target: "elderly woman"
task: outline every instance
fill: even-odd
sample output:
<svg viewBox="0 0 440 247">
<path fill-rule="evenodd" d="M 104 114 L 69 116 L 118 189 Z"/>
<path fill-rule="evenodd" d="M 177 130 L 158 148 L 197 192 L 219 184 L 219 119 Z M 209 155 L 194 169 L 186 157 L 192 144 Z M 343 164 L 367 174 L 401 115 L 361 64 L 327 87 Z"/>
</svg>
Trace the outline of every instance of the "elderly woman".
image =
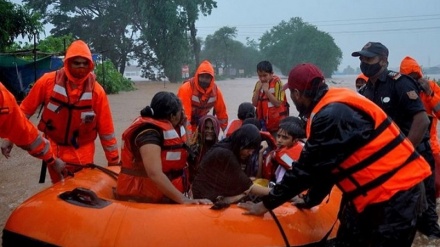
<svg viewBox="0 0 440 247">
<path fill-rule="evenodd" d="M 190 176 L 190 182 L 192 182 L 197 172 L 200 163 L 202 158 L 206 153 L 214 144 L 218 142 L 219 138 L 220 130 L 220 124 L 218 120 L 215 116 L 211 115 L 207 115 L 202 117 L 199 121 L 197 129 L 195 133 L 194 138 L 191 142 L 190 146 L 192 151 L 192 156 L 189 160 Z"/>
<path fill-rule="evenodd" d="M 248 124 L 242 126 L 229 137 L 214 145 L 206 154 L 202 159 L 198 172 L 192 185 L 192 191 L 194 198 L 206 198 L 212 201 L 222 198 L 223 202 L 230 203 L 236 202 L 248 194 L 260 195 L 264 195 L 268 193 L 269 189 L 258 185 L 254 185 L 252 181 L 243 170 L 242 167 L 254 152 L 260 148 L 261 138 L 258 128 L 253 125 Z"/>
<path fill-rule="evenodd" d="M 132 200 L 142 202 L 165 203 L 178 203 L 182 204 L 197 203 L 210 204 L 210 200 L 200 199 L 193 199 L 186 197 L 184 193 L 188 191 L 188 186 L 186 166 L 187 154 L 185 143 L 186 139 L 185 130 L 182 124 L 184 121 L 184 116 L 181 102 L 176 95 L 170 92 L 158 92 L 153 98 L 150 105 L 145 107 L 141 112 L 141 116 L 135 119 L 129 128 L 122 134 L 123 145 L 121 150 L 122 156 L 122 165 L 121 172 L 118 177 L 116 192 L 118 198 L 124 200 Z"/>
</svg>

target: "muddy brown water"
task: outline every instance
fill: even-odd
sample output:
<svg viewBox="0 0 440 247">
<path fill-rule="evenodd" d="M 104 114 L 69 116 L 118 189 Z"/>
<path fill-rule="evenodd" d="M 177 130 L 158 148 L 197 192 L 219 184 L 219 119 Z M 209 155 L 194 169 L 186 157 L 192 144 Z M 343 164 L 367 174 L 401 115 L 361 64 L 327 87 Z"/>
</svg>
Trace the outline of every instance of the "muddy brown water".
<svg viewBox="0 0 440 247">
<path fill-rule="evenodd" d="M 26 152 L 16 147 L 12 150 L 12 157 L 7 159 L 1 155 L 0 160 L 0 229 L 2 230 L 9 216 L 15 208 L 21 204 L 22 202 L 36 193 L 50 186 L 50 180 L 47 175 L 45 184 L 38 184 L 41 164 L 40 161 L 30 156 Z M 161 91 L 168 91 L 176 93 L 180 84 L 165 82 L 139 82 L 135 84 L 137 90 L 129 92 L 122 92 L 118 94 L 108 96 L 112 111 L 116 134 L 120 146 L 120 138 L 123 132 L 130 124 L 144 106 L 148 105 L 156 92 Z M 257 78 L 237 78 L 232 80 L 226 80 L 217 82 L 223 93 L 228 110 L 229 118 L 232 119 L 236 118 L 238 105 L 245 101 L 251 102 L 252 91 Z M 354 76 L 337 76 L 327 80 L 328 86 L 337 87 L 347 87 L 354 90 Z M 440 246 L 440 240 L 429 240 L 422 236 L 417 235 L 413 245 L 414 247 L 429 246 Z M 96 144 L 95 164 L 106 165 L 105 157 L 99 142 L 97 139 Z M 297 115 L 295 108 L 289 96 L 287 97 L 291 106 L 290 115 Z M 35 123 L 39 120 L 35 116 L 30 119 Z M 285 83 L 287 78 L 282 78 Z"/>
</svg>

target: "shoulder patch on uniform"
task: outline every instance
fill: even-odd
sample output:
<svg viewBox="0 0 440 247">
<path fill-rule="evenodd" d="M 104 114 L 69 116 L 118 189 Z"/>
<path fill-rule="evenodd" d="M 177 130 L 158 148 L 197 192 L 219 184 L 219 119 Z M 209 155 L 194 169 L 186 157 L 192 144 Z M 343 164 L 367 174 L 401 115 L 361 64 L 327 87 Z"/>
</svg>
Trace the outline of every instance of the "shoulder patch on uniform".
<svg viewBox="0 0 440 247">
<path fill-rule="evenodd" d="M 400 78 L 401 76 L 402 75 L 398 72 L 390 71 L 388 73 L 388 77 L 393 78 L 391 79 L 396 80 Z"/>
<path fill-rule="evenodd" d="M 410 99 L 414 100 L 418 98 L 418 94 L 413 90 L 408 92 L 407 93 L 407 94 L 409 98 Z"/>
</svg>

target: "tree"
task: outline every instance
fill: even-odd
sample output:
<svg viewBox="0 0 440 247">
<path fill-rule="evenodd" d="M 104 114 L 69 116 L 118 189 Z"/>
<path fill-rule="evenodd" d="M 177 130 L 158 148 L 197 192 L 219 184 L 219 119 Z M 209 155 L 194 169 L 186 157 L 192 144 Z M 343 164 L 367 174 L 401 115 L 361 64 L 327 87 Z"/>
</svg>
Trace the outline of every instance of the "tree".
<svg viewBox="0 0 440 247">
<path fill-rule="evenodd" d="M 283 21 L 278 25 L 274 27 L 269 31 L 264 33 L 261 38 L 260 49 L 264 56 L 279 68 L 283 74 L 287 74 L 294 65 L 301 63 L 308 62 L 316 64 L 323 72 L 326 77 L 330 77 L 333 72 L 337 70 L 342 58 L 342 53 L 339 47 L 334 43 L 334 39 L 327 33 L 320 31 L 314 26 L 307 23 L 303 22 L 301 18 L 296 17 L 287 22 Z"/>
<path fill-rule="evenodd" d="M 207 36 L 202 53 L 202 57 L 210 61 L 217 68 L 223 68 L 226 72 L 229 68 L 238 69 L 244 69 L 246 75 L 248 76 L 255 72 L 256 65 L 261 58 L 260 52 L 258 51 L 256 42 L 248 39 L 247 46 L 234 39 L 237 35 L 237 31 L 235 27 L 222 27 L 213 34 Z"/>
<path fill-rule="evenodd" d="M 352 68 L 349 64 L 345 69 L 344 68 L 342 73 L 345 74 L 355 74 L 356 72 L 354 68 Z"/>
<path fill-rule="evenodd" d="M 216 2 L 211 0 L 181 0 L 184 11 L 186 14 L 187 23 L 186 25 L 190 33 L 189 37 L 191 46 L 192 46 L 195 63 L 197 66 L 200 62 L 201 41 L 197 38 L 197 30 L 194 23 L 198 20 L 199 15 L 199 11 L 205 16 L 210 15 L 213 8 L 216 8 L 217 6 Z"/>
<path fill-rule="evenodd" d="M 236 27 L 229 27 L 225 26 L 216 31 L 213 35 L 207 35 L 205 42 L 205 51 L 204 56 L 211 61 L 217 69 L 231 67 L 232 56 L 239 46 L 234 39 L 237 35 L 237 31 Z"/>
<path fill-rule="evenodd" d="M 149 0 L 87 0 L 75 1 L 53 0 L 24 0 L 29 6 L 44 13 L 45 21 L 51 23 L 56 27 L 50 32 L 56 36 L 72 33 L 74 37 L 83 39 L 97 52 L 102 53 L 107 58 L 123 73 L 124 69 L 130 58 L 138 59 L 142 62 L 141 66 L 152 76 L 154 69 L 162 70 L 171 81 L 177 81 L 180 77 L 182 64 L 188 64 L 193 58 L 197 59 L 200 48 L 200 44 L 196 36 L 195 22 L 198 18 L 198 12 L 207 15 L 211 13 L 212 8 L 216 7 L 216 2 L 212 0 L 179 0 L 171 1 Z M 186 34 L 190 30 L 190 35 Z"/>
<path fill-rule="evenodd" d="M 55 27 L 51 30 L 51 34 L 58 36 L 73 34 L 74 37 L 82 39 L 87 42 L 94 52 L 101 53 L 115 65 L 121 74 L 123 74 L 128 58 L 128 54 L 132 51 L 134 44 L 133 36 L 137 30 L 130 29 L 131 17 L 129 10 L 129 3 L 125 0 L 101 0 L 97 1 L 91 0 L 73 1 L 51 0 L 24 0 L 28 6 L 43 13 L 46 23 L 52 23 Z M 52 9 L 47 7 L 52 5 Z"/>
<path fill-rule="evenodd" d="M 13 44 L 15 38 L 21 35 L 23 37 L 27 35 L 30 40 L 39 32 L 42 30 L 42 24 L 38 22 L 40 17 L 37 13 L 33 13 L 28 9 L 23 7 L 9 2 L 4 0 L 0 0 L 0 15 L 2 18 L 2 23 L 0 26 L 0 52 L 5 51 L 6 47 Z"/>
</svg>

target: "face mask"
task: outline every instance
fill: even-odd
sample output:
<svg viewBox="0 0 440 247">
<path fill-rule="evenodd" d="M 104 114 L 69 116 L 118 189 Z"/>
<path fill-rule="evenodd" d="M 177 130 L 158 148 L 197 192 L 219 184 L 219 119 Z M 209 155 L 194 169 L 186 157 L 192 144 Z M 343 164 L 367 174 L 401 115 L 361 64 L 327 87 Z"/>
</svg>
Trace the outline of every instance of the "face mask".
<svg viewBox="0 0 440 247">
<path fill-rule="evenodd" d="M 199 81 L 199 84 L 201 88 L 206 89 L 210 86 L 210 82 L 205 82 Z"/>
<path fill-rule="evenodd" d="M 360 68 L 362 72 L 365 76 L 370 77 L 374 76 L 379 72 L 382 67 L 379 62 L 374 64 L 369 64 L 361 61 Z"/>
<path fill-rule="evenodd" d="M 89 74 L 89 68 L 85 67 L 81 67 L 83 68 L 70 68 L 70 72 L 72 76 L 78 79 L 81 79 L 85 77 Z"/>
</svg>

